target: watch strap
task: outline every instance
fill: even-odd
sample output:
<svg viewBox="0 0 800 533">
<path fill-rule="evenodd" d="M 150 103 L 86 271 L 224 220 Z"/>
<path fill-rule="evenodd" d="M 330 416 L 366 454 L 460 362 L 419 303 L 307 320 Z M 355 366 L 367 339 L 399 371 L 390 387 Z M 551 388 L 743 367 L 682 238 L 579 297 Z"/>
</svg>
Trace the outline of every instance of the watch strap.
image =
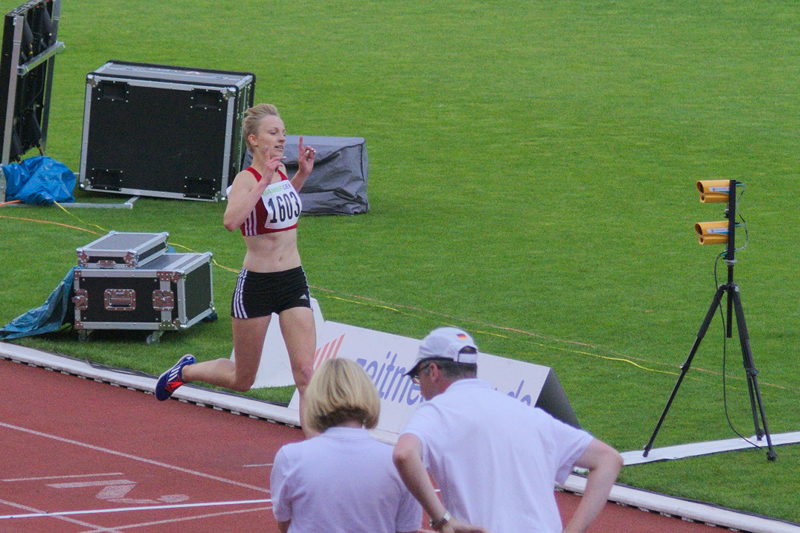
<svg viewBox="0 0 800 533">
<path fill-rule="evenodd" d="M 429 526 L 435 530 L 439 530 L 450 521 L 451 517 L 450 513 L 447 510 L 439 520 L 429 520 Z"/>
</svg>

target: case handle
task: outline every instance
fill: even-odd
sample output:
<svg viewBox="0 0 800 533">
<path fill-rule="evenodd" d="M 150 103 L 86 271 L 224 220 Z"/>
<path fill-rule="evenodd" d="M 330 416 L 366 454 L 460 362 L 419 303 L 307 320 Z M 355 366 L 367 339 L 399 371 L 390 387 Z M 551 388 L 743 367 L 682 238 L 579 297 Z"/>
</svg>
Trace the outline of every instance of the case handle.
<svg viewBox="0 0 800 533">
<path fill-rule="evenodd" d="M 193 89 L 190 94 L 190 109 L 198 109 L 204 111 L 221 111 L 223 108 L 223 96 L 217 89 L 217 91 L 205 89 Z"/>
<path fill-rule="evenodd" d="M 132 311 L 136 309 L 136 292 L 132 289 L 105 289 L 104 294 L 104 308 L 108 311 Z"/>
<path fill-rule="evenodd" d="M 108 80 L 98 81 L 96 86 L 97 92 L 97 99 L 108 101 L 129 103 L 130 87 L 128 83 Z"/>
</svg>

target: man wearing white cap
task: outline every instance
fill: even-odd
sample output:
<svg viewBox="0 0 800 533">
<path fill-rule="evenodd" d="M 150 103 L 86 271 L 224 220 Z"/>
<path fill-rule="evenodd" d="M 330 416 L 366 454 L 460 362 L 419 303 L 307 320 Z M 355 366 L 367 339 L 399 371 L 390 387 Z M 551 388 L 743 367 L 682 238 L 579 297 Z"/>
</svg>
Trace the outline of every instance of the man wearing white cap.
<svg viewBox="0 0 800 533">
<path fill-rule="evenodd" d="M 430 526 L 437 531 L 452 533 L 491 531 L 495 533 L 575 533 L 584 531 L 603 508 L 622 464 L 621 456 L 612 448 L 584 431 L 565 424 L 540 409 L 530 407 L 493 389 L 486 381 L 476 379 L 478 350 L 470 335 L 456 328 L 444 327 L 432 331 L 421 343 L 417 360 L 408 374 L 417 383 L 426 402 L 418 408 L 395 446 L 393 459 L 403 481 L 431 518 Z M 589 473 L 585 492 L 569 523 L 563 529 L 554 493 L 554 483 L 564 481 L 575 466 L 588 469 Z M 443 502 L 436 495 L 431 476 L 440 487 Z"/>
</svg>

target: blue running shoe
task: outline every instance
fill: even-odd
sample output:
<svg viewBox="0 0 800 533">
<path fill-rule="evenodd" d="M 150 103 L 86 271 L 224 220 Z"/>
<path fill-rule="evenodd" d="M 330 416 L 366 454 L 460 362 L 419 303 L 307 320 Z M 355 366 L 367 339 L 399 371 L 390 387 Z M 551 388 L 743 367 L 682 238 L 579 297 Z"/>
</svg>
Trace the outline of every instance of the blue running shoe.
<svg viewBox="0 0 800 533">
<path fill-rule="evenodd" d="M 190 354 L 186 354 L 172 367 L 161 375 L 158 380 L 155 389 L 155 396 L 160 401 L 164 401 L 171 397 L 175 390 L 184 384 L 182 376 L 182 368 L 187 365 L 195 364 L 196 360 L 194 356 Z"/>
</svg>

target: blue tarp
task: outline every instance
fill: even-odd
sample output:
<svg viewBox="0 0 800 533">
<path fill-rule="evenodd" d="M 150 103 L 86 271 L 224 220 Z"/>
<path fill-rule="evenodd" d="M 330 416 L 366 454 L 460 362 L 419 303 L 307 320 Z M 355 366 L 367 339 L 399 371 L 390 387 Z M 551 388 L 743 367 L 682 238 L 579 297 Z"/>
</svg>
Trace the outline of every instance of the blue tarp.
<svg viewBox="0 0 800 533">
<path fill-rule="evenodd" d="M 74 202 L 73 192 L 76 182 L 75 174 L 65 165 L 47 156 L 37 156 L 24 160 L 20 163 L 14 163 L 2 166 L 6 181 L 6 201 L 18 200 L 26 204 L 45 205 L 51 205 L 55 202 Z"/>
<path fill-rule="evenodd" d="M 73 322 L 73 317 L 67 314 L 71 304 L 70 296 L 72 291 L 74 276 L 73 272 L 78 267 L 73 267 L 47 299 L 44 304 L 37 308 L 31 310 L 13 320 L 0 330 L 0 340 L 8 340 L 22 337 L 42 334 L 58 330 L 66 322 Z"/>
</svg>

